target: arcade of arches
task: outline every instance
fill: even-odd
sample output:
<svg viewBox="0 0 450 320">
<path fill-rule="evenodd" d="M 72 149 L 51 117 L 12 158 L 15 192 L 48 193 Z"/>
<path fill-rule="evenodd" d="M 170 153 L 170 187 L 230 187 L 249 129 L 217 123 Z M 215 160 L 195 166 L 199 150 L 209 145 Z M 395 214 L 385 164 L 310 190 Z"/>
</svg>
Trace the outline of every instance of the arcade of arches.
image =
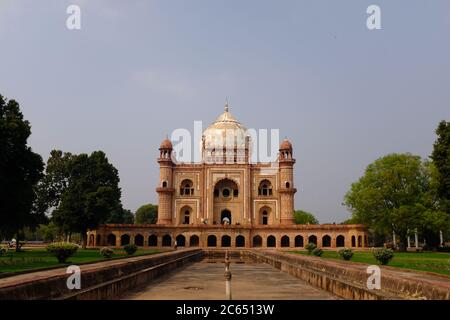
<svg viewBox="0 0 450 320">
<path fill-rule="evenodd" d="M 364 248 L 368 246 L 368 238 L 366 229 L 358 225 L 329 225 L 326 231 L 316 226 L 294 226 L 290 228 L 270 229 L 263 227 L 248 228 L 244 227 L 238 228 L 232 226 L 211 228 L 191 228 L 186 226 L 186 228 L 157 226 L 141 226 L 105 225 L 96 230 L 88 232 L 88 246 L 105 246 L 118 247 L 133 243 L 139 247 L 156 247 L 169 248 L 175 246 L 175 241 L 178 247 L 254 248 L 302 248 L 311 242 L 322 248 L 338 248 L 342 247 L 359 248 Z"/>
</svg>

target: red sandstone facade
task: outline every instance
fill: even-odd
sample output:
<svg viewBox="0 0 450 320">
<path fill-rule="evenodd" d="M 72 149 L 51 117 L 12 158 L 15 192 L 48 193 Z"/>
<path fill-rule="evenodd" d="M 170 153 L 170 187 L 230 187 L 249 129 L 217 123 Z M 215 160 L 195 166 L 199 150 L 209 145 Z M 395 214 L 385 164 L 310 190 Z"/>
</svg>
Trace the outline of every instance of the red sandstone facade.
<svg viewBox="0 0 450 320">
<path fill-rule="evenodd" d="M 209 127 L 203 132 L 201 145 L 202 161 L 198 163 L 177 163 L 170 140 L 164 140 L 159 149 L 160 181 L 156 190 L 159 196 L 158 220 L 156 225 L 105 225 L 96 230 L 88 232 L 89 246 L 121 246 L 132 242 L 140 246 L 171 247 L 176 242 L 178 246 L 195 247 L 302 247 L 312 241 L 320 247 L 367 247 L 367 235 L 365 227 L 361 225 L 295 225 L 293 216 L 295 188 L 293 171 L 295 162 L 292 145 L 286 138 L 280 145 L 277 161 L 269 163 L 252 162 L 252 140 L 246 129 L 230 114 L 226 105 L 224 113 Z"/>
</svg>

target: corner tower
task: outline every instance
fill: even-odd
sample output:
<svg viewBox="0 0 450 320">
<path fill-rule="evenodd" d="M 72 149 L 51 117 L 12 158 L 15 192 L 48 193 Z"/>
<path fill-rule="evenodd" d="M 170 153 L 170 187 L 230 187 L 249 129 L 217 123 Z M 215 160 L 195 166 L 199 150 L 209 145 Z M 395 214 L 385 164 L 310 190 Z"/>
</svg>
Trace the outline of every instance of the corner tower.
<svg viewBox="0 0 450 320">
<path fill-rule="evenodd" d="M 294 196 L 297 190 L 294 188 L 293 173 L 293 167 L 296 161 L 293 157 L 293 150 L 292 145 L 286 138 L 280 145 L 279 153 L 280 187 L 279 191 L 280 195 L 281 209 L 281 224 L 286 225 L 291 225 L 295 223 L 294 214 Z"/>
<path fill-rule="evenodd" d="M 172 160 L 172 153 L 173 149 L 172 144 L 169 139 L 165 139 L 161 144 L 159 149 L 160 153 L 158 160 L 160 167 L 160 174 L 159 185 L 156 190 L 159 196 L 158 217 L 157 224 L 172 224 L 172 198 L 175 190 L 173 186 L 173 168 L 174 164 Z"/>
</svg>

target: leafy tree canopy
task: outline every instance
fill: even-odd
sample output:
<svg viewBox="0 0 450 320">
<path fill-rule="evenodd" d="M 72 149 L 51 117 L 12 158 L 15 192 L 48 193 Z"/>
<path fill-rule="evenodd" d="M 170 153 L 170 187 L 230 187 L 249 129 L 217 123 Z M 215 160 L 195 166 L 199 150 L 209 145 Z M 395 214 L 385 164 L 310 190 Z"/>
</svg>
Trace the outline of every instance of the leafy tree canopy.
<svg viewBox="0 0 450 320">
<path fill-rule="evenodd" d="M 157 221 L 157 219 L 158 205 L 147 204 L 142 206 L 136 211 L 135 222 L 137 224 L 155 224 Z"/>
<path fill-rule="evenodd" d="M 315 225 L 319 223 L 318 221 L 313 214 L 302 210 L 298 210 L 294 212 L 295 223 L 298 224 L 310 224 Z"/>
<path fill-rule="evenodd" d="M 134 214 L 129 210 L 128 210 L 121 207 L 117 209 L 113 211 L 112 211 L 110 215 L 105 222 L 105 223 L 114 224 L 133 224 L 134 222 Z"/>
<path fill-rule="evenodd" d="M 52 220 L 59 229 L 66 233 L 77 232 L 81 233 L 83 238 L 83 246 L 86 242 L 86 233 L 88 229 L 95 229 L 100 224 L 105 223 L 113 212 L 123 209 L 120 202 L 121 192 L 119 186 L 119 178 L 117 169 L 109 162 L 105 154 L 101 151 L 96 151 L 89 155 L 85 154 L 75 155 L 56 150 L 51 152 L 46 171 L 46 175 L 40 187 L 41 202 L 46 203 L 47 207 L 54 207 L 52 214 Z"/>
<path fill-rule="evenodd" d="M 436 133 L 438 137 L 434 145 L 433 151 L 431 157 L 435 166 L 437 170 L 437 193 L 439 197 L 441 208 L 449 214 L 450 214 L 450 122 L 442 121 L 438 126 Z"/>
<path fill-rule="evenodd" d="M 344 203 L 351 212 L 354 220 L 366 224 L 379 234 L 394 231 L 399 237 L 404 248 L 407 235 L 413 233 L 416 228 L 424 228 L 425 220 L 433 216 L 441 216 L 442 212 L 438 212 L 433 180 L 433 165 L 427 162 L 422 162 L 420 157 L 405 153 L 407 154 L 390 154 L 379 159 L 368 166 L 363 177 L 351 185 L 351 189 L 345 196 Z"/>
<path fill-rule="evenodd" d="M 40 155 L 33 152 L 31 148 L 27 145 L 27 141 L 31 133 L 31 127 L 28 121 L 25 121 L 19 105 L 15 100 L 6 100 L 1 94 L 0 97 L 0 209 L 1 215 L 0 232 L 3 236 L 8 237 L 15 235 L 19 237 L 21 232 L 24 227 L 36 227 L 45 217 L 36 210 L 35 202 L 36 196 L 36 186 L 42 175 L 44 164 Z"/>
</svg>

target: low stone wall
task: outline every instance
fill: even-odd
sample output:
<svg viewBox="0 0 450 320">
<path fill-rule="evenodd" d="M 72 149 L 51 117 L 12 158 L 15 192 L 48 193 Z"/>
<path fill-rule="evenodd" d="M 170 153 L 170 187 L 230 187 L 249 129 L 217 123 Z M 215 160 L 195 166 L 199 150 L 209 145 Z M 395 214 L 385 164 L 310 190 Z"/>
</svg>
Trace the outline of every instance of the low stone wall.
<svg viewBox="0 0 450 320">
<path fill-rule="evenodd" d="M 35 280 L 31 278 L 29 280 L 7 286 L 0 287 L 0 300 L 25 300 L 72 299 L 111 299 L 118 296 L 123 292 L 132 289 L 176 268 L 192 261 L 202 260 L 203 256 L 203 252 L 199 249 L 195 250 L 187 250 L 158 254 L 150 256 L 143 256 L 120 260 L 104 262 L 96 264 L 81 266 L 81 290 L 68 290 L 66 282 L 70 275 L 64 272 L 60 272 L 56 275 L 44 277 Z"/>
<path fill-rule="evenodd" d="M 367 274 L 367 265 L 328 260 L 275 251 L 260 251 L 252 250 L 247 253 L 253 260 L 269 264 L 278 269 L 306 281 L 315 286 L 328 291 L 344 299 L 360 300 L 413 299 L 446 300 L 450 299 L 449 281 L 448 277 L 442 277 L 442 282 L 439 275 L 427 275 L 419 272 L 381 267 L 381 290 L 369 290 L 366 285 L 369 274 Z"/>
<path fill-rule="evenodd" d="M 367 265 L 300 255 L 272 250 L 234 249 L 228 250 L 214 249 L 210 250 L 194 249 L 190 250 L 186 249 L 149 256 L 136 257 L 120 260 L 114 260 L 81 266 L 81 290 L 69 290 L 65 284 L 69 276 L 64 269 L 53 270 L 18 276 L 13 279 L 0 279 L 0 300 L 22 299 L 112 299 L 116 298 L 126 291 L 148 284 L 148 282 L 157 278 L 188 263 L 203 259 L 222 260 L 227 250 L 232 260 L 250 260 L 261 263 L 265 263 L 344 299 L 359 300 L 412 299 L 450 300 L 450 281 L 448 277 L 387 267 L 381 267 L 381 290 L 370 290 L 365 286 L 369 275 L 366 271 Z"/>
</svg>

